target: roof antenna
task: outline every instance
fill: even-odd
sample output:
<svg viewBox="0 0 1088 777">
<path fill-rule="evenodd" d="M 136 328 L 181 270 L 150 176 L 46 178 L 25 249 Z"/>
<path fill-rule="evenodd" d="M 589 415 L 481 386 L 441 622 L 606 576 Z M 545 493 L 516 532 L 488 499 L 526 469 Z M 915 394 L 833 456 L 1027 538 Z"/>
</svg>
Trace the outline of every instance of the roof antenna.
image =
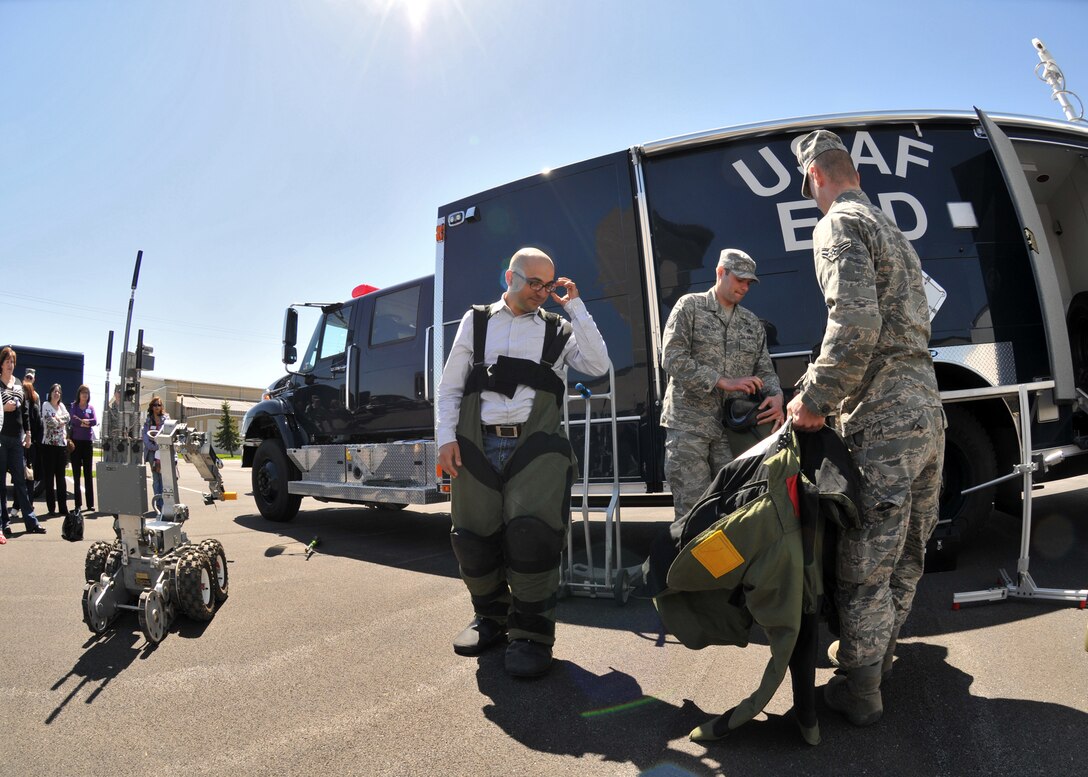
<svg viewBox="0 0 1088 777">
<path fill-rule="evenodd" d="M 1084 106 L 1079 96 L 1065 88 L 1065 76 L 1042 41 L 1037 38 L 1033 38 L 1032 43 L 1038 54 L 1040 61 L 1035 68 L 1035 74 L 1040 80 L 1044 81 L 1051 87 L 1053 99 L 1061 106 L 1067 120 L 1072 121 L 1084 121 Z M 1070 98 L 1076 101 L 1080 106 L 1079 111 L 1075 110 Z"/>
</svg>

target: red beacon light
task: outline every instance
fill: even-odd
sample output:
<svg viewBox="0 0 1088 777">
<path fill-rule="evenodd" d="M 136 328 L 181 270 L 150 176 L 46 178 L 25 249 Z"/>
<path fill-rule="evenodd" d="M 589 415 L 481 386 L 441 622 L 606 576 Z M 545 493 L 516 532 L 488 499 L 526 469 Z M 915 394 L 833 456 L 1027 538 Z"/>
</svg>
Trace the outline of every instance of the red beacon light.
<svg viewBox="0 0 1088 777">
<path fill-rule="evenodd" d="M 379 288 L 368 284 L 360 284 L 354 288 L 351 294 L 352 298 L 357 298 L 379 290 Z"/>
</svg>

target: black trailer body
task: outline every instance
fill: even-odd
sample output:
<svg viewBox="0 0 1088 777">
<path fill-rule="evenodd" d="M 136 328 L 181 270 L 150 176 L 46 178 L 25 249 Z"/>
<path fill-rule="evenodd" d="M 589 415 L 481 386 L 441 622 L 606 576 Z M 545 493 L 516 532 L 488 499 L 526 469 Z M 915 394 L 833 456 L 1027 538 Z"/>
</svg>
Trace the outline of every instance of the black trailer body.
<svg viewBox="0 0 1088 777">
<path fill-rule="evenodd" d="M 505 261 L 521 246 L 536 245 L 555 258 L 558 273 L 572 276 L 608 343 L 616 371 L 622 479 L 651 492 L 662 489 L 663 437 L 658 418 L 667 377 L 660 369 L 661 330 L 674 303 L 682 294 L 709 289 L 721 248 L 739 247 L 757 259 L 761 281 L 744 301 L 767 325 L 771 355 L 788 394 L 821 341 L 827 313 L 813 271 L 811 232 L 820 215 L 814 203 L 800 196 L 801 177 L 792 148 L 798 137 L 822 126 L 838 131 L 854 157 L 865 193 L 897 222 L 922 257 L 932 315 L 932 352 L 942 393 L 1051 379 L 1055 388 L 1038 396 L 1030 418 L 1037 449 L 1080 453 L 1088 427 L 1083 394 L 1088 385 L 1088 130 L 1072 124 L 1003 116 L 994 125 L 982 112 L 821 117 L 712 132 L 650 144 L 544 173 L 459 200 L 439 209 L 435 320 L 444 324 L 432 366 L 438 370 L 460 315 L 470 305 L 499 297 Z M 1007 472 L 1020 460 L 1017 407 L 992 396 L 946 406 L 950 422 L 942 520 L 965 521 L 987 515 L 994 497 L 993 488 L 961 498 L 959 491 Z M 600 450 L 609 450 L 607 425 L 600 425 Z"/>
<path fill-rule="evenodd" d="M 667 379 L 660 367 L 661 332 L 671 308 L 682 294 L 709 289 L 721 248 L 739 247 L 757 259 L 761 280 L 744 302 L 766 323 L 772 357 L 788 394 L 822 339 L 826 313 L 812 267 L 811 232 L 820 215 L 814 204 L 800 196 L 801 177 L 791 148 L 800 136 L 818 127 L 832 128 L 842 136 L 861 173 L 862 187 L 899 225 L 921 255 L 932 317 L 932 353 L 949 420 L 941 517 L 947 527 L 987 516 L 995 498 L 1018 499 L 1015 481 L 962 496 L 964 487 L 988 482 L 1021 462 L 1018 404 L 996 388 L 1052 380 L 1053 389 L 1036 393 L 1030 411 L 1031 437 L 1037 452 L 1082 453 L 1088 423 L 1088 129 L 1076 124 L 969 112 L 921 112 L 819 117 L 719 130 L 648 144 L 524 178 L 438 208 L 435 275 L 321 307 L 312 339 L 299 359 L 295 315 L 290 309 L 285 323 L 284 360 L 290 371 L 243 420 L 243 467 L 253 467 L 254 495 L 263 515 L 279 521 L 293 517 L 303 495 L 329 501 L 402 505 L 442 499 L 434 473 L 433 404 L 435 387 L 461 316 L 473 304 L 494 302 L 502 293 L 506 262 L 522 246 L 536 246 L 553 256 L 559 273 L 573 278 L 607 342 L 615 370 L 618 452 L 613 462 L 610 420 L 594 424 L 589 475 L 604 482 L 615 467 L 627 493 L 663 491 L 663 433 L 658 420 Z M 598 394 L 606 380 L 571 374 Z M 574 450 L 582 451 L 581 425 L 572 426 Z"/>
<path fill-rule="evenodd" d="M 17 355 L 17 365 L 15 374 L 18 378 L 22 377 L 26 369 L 31 368 L 35 370 L 35 389 L 39 395 L 40 401 L 46 401 L 49 388 L 53 383 L 60 383 L 62 390 L 62 397 L 67 405 L 76 399 L 77 388 L 84 383 L 84 353 L 11 345 Z"/>
</svg>

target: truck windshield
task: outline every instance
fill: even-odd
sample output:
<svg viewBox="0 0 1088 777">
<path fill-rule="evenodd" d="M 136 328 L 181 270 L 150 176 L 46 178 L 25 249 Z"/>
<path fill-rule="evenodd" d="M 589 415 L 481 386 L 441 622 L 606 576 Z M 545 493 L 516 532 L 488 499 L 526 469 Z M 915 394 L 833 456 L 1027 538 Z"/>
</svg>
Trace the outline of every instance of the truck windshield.
<svg viewBox="0 0 1088 777">
<path fill-rule="evenodd" d="M 346 349 L 348 335 L 350 307 L 346 307 L 324 315 L 321 319 L 307 348 L 301 367 L 302 372 L 311 371 L 319 361 L 329 359 L 343 354 Z"/>
</svg>

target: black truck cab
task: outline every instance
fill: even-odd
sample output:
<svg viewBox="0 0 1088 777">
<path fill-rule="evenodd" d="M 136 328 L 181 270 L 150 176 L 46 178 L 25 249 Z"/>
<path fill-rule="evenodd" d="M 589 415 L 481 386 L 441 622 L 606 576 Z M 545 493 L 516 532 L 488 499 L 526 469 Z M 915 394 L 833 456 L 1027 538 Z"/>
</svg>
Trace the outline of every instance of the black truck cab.
<svg viewBox="0 0 1088 777">
<path fill-rule="evenodd" d="M 299 497 L 288 493 L 288 481 L 300 479 L 299 469 L 286 453 L 291 449 L 373 444 L 433 436 L 433 419 L 424 370 L 433 312 L 433 276 L 429 276 L 365 294 L 342 303 L 292 305 L 285 314 L 283 361 L 291 371 L 270 387 L 265 399 L 251 409 L 243 421 L 243 467 L 254 467 L 254 496 L 263 515 L 286 521 L 297 511 Z M 297 350 L 298 308 L 317 308 L 319 319 L 300 359 Z"/>
</svg>

